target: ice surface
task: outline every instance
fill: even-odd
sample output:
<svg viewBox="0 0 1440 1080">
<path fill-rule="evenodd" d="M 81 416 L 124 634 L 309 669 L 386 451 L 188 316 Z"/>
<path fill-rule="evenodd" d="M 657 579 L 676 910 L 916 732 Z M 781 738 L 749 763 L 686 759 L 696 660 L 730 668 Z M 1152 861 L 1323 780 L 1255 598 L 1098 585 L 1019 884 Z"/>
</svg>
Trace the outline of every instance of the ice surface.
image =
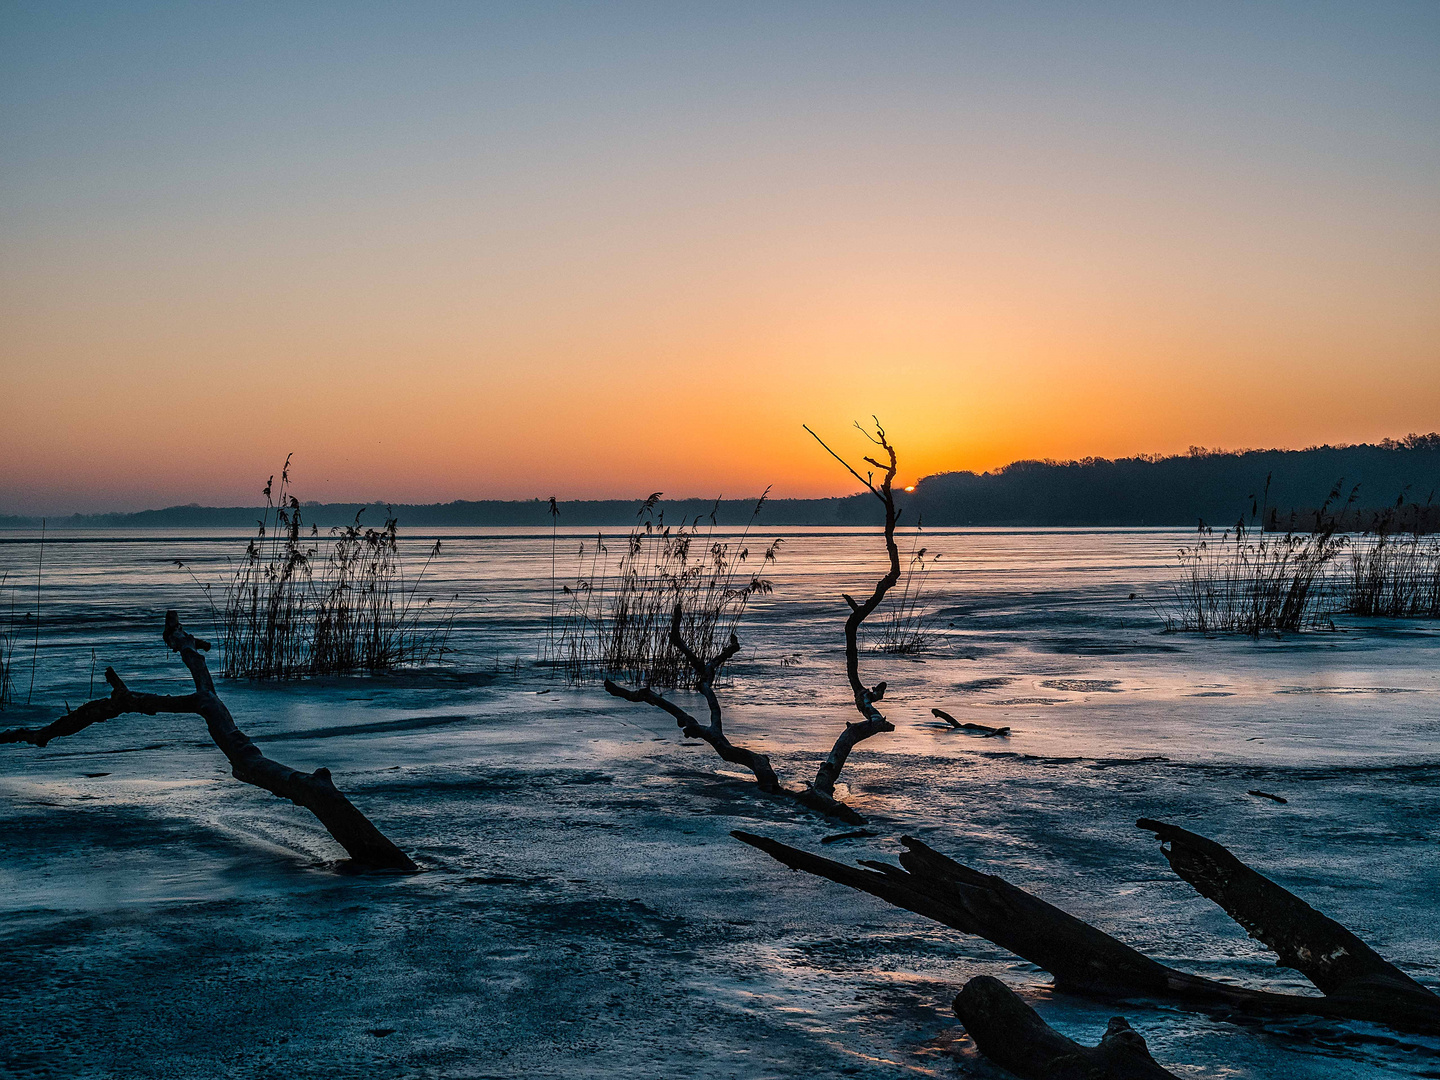
<svg viewBox="0 0 1440 1080">
<path fill-rule="evenodd" d="M 233 780 L 197 718 L 125 716 L 45 748 L 0 746 L 0 1070 L 18 1076 L 216 1077 L 221 1076 L 991 1076 L 948 1009 L 968 976 L 999 974 L 1063 1031 L 1091 1043 L 1122 1012 L 1178 1076 L 1285 1077 L 1440 1076 L 1440 1042 L 1356 1024 L 1304 1019 L 1262 1023 L 1144 1002 L 1104 1003 L 1049 992 L 1048 976 L 991 945 L 778 864 L 728 837 L 738 827 L 813 849 L 843 827 L 765 798 L 702 745 L 685 745 L 666 715 L 554 680 L 532 663 L 550 598 L 550 537 L 499 530 L 447 536 L 432 591 L 463 600 L 450 669 L 391 678 L 221 685 L 238 723 L 275 757 L 299 768 L 330 767 L 342 789 L 426 869 L 410 878 L 337 873 L 341 852 L 308 813 Z M 1138 816 L 1161 817 L 1213 837 L 1356 932 L 1423 983 L 1440 985 L 1436 859 L 1440 632 L 1435 623 L 1343 621 L 1337 632 L 1257 641 L 1160 634 L 1155 614 L 1180 532 L 975 530 L 926 533 L 950 568 L 930 576 L 943 635 L 919 658 L 863 656 L 866 674 L 891 681 L 884 706 L 898 730 L 861 744 L 841 778 L 878 835 L 825 845 L 831 858 L 893 857 L 904 833 L 1033 891 L 1169 963 L 1211 976 L 1296 992 L 1310 989 L 1171 873 Z M 134 687 L 162 692 L 183 687 L 183 671 L 158 641 L 164 609 L 175 605 L 204 633 L 204 596 L 170 561 L 182 557 L 207 581 L 242 544 L 234 535 L 48 538 L 35 706 L 5 712 L 3 725 L 42 722 L 86 697 L 108 663 Z M 768 752 L 787 779 L 810 775 L 852 709 L 842 677 L 840 591 L 864 587 L 879 567 L 873 534 L 788 529 L 773 595 L 751 609 L 725 699 L 730 736 Z M 966 721 L 1013 728 L 1009 739 L 976 738 L 933 719 L 935 705 Z M 1 542 L 0 569 L 34 573 L 34 544 Z M 580 538 L 561 535 L 561 571 Z"/>
</svg>

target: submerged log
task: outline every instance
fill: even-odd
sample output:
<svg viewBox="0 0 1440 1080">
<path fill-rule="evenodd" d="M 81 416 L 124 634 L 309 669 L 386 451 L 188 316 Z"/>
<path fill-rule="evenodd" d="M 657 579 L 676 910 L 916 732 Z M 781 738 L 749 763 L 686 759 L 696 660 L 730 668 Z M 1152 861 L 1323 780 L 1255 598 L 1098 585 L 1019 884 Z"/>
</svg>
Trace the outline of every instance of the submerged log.
<svg viewBox="0 0 1440 1080">
<path fill-rule="evenodd" d="M 1278 795 L 1258 789 L 1251 789 L 1246 792 L 1253 797 L 1264 798 L 1280 804 L 1287 804 L 1289 800 Z"/>
<path fill-rule="evenodd" d="M 1440 997 L 1391 964 L 1349 930 L 1245 864 L 1219 843 L 1174 825 L 1142 818 L 1137 825 L 1156 834 L 1166 859 L 1180 877 L 1219 906 L 1249 933 L 1277 955 L 1277 964 L 1299 971 L 1325 995 L 1325 1000 L 1348 1015 L 1410 1030 L 1440 1031 Z"/>
<path fill-rule="evenodd" d="M 987 975 L 970 979 L 953 1001 L 953 1010 L 984 1056 L 1025 1080 L 1178 1080 L 1154 1061 L 1143 1038 L 1121 1016 L 1112 1018 L 1098 1046 L 1086 1047 L 1057 1032 L 999 980 Z"/>
<path fill-rule="evenodd" d="M 202 652 L 210 650 L 209 643 L 186 632 L 174 610 L 167 612 L 163 639 L 172 651 L 178 653 L 191 674 L 195 689 L 194 694 L 171 696 L 136 693 L 129 689 L 111 667 L 104 674 L 112 690 L 110 697 L 86 703 L 43 728 L 0 732 L 0 743 L 24 742 L 42 747 L 55 738 L 73 735 L 93 724 L 131 713 L 154 715 L 159 713 L 194 714 L 204 718 L 211 738 L 228 759 L 234 777 L 308 809 L 319 820 L 356 863 L 367 868 L 416 871 L 416 864 L 387 838 L 335 787 L 328 768 L 305 774 L 266 757 L 239 728 L 215 688 Z"/>
<path fill-rule="evenodd" d="M 1011 732 L 1011 727 L 994 727 L 968 722 L 963 723 L 947 712 L 938 708 L 932 708 L 932 715 L 947 722 L 952 729 L 959 730 L 985 737 L 1008 737 Z"/>
<path fill-rule="evenodd" d="M 1440 1033 L 1440 999 L 1377 955 L 1354 936 L 1240 862 L 1220 845 L 1177 828 L 1146 820 L 1141 825 L 1161 833 L 1177 871 L 1281 955 L 1282 963 L 1293 963 L 1325 993 L 1324 998 L 1261 991 L 1223 983 L 1169 967 L 999 877 L 985 874 L 945 857 L 914 838 L 904 837 L 899 866 L 865 860 L 860 868 L 837 862 L 764 837 L 738 831 L 731 834 L 789 866 L 864 891 L 895 905 L 988 940 L 1052 973 L 1057 989 L 1107 997 L 1142 995 L 1257 1014 L 1305 1014 L 1372 1021 L 1410 1032 Z"/>
</svg>

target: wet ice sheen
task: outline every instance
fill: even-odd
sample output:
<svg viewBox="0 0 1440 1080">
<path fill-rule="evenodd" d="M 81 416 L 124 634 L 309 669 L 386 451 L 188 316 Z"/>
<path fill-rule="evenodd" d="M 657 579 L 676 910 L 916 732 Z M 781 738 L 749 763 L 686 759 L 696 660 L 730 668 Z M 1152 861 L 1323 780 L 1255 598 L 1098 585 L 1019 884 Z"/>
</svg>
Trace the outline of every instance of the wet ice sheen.
<svg viewBox="0 0 1440 1080">
<path fill-rule="evenodd" d="M 1440 1076 L 1440 1042 L 1323 1020 L 1235 1021 L 1141 1001 L 1106 1005 L 1050 993 L 1046 976 L 991 945 L 773 863 L 727 836 L 742 827 L 817 850 L 836 826 L 760 797 L 702 746 L 684 746 L 665 715 L 549 682 L 526 662 L 549 611 L 550 538 L 499 530 L 446 537 L 434 591 L 466 598 L 452 673 L 222 689 L 241 726 L 289 765 L 330 768 L 341 785 L 427 872 L 406 879 L 335 874 L 339 849 L 306 813 L 233 781 L 195 717 L 124 717 L 45 749 L 0 747 L 0 1004 L 7 1019 L 0 1070 L 17 1076 L 242 1077 L 323 1071 L 336 1076 L 988 1076 L 947 1007 L 966 977 L 998 973 L 1062 1030 L 1089 1043 L 1122 1011 L 1179 1076 Z M 832 858 L 893 857 L 902 833 L 1029 888 L 1165 961 L 1200 973 L 1298 993 L 1309 988 L 1173 875 L 1136 817 L 1161 817 L 1212 836 L 1352 929 L 1427 985 L 1437 985 L 1435 793 L 1440 774 L 1440 633 L 1434 623 L 1347 622 L 1338 633 L 1257 642 L 1159 635 L 1151 608 L 1182 533 L 975 531 L 927 534 L 952 567 L 938 600 L 946 636 L 918 659 L 865 656 L 866 671 L 891 681 L 886 710 L 899 729 L 861 745 L 843 779 L 876 834 L 825 845 Z M 765 750 L 789 778 L 809 774 L 850 712 L 838 652 L 843 591 L 862 585 L 879 563 L 872 535 L 790 529 L 773 595 L 752 608 L 727 700 L 731 735 Z M 6 715 L 5 723 L 44 719 L 89 693 L 92 648 L 137 688 L 179 689 L 183 673 L 158 643 L 163 609 L 177 605 L 203 634 L 204 601 L 169 560 L 213 570 L 238 539 L 153 534 L 136 543 L 49 543 L 38 682 L 45 708 Z M 1014 728 L 1003 745 L 941 728 L 928 712 L 936 705 L 967 721 Z M 33 567 L 34 546 L 0 542 L 0 570 Z"/>
</svg>

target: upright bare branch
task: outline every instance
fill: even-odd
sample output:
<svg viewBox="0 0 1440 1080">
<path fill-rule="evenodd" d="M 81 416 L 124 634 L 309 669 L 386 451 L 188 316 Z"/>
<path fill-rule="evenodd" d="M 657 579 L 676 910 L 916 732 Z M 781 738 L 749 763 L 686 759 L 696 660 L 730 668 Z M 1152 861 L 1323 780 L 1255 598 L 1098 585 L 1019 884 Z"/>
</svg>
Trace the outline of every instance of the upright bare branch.
<svg viewBox="0 0 1440 1080">
<path fill-rule="evenodd" d="M 234 778 L 261 788 L 310 810 L 356 862 L 370 868 L 416 871 L 414 862 L 389 840 L 334 786 L 328 769 L 321 768 L 312 773 L 303 773 L 267 758 L 240 729 L 218 695 L 203 654 L 211 645 L 185 631 L 174 610 L 167 612 L 163 638 L 172 651 L 177 652 L 191 674 L 196 693 L 176 697 L 131 692 L 112 668 L 104 674 L 112 690 L 110 697 L 86 703 L 43 728 L 0 732 L 0 743 L 23 742 L 42 747 L 52 739 L 75 734 L 89 726 L 126 714 L 186 713 L 202 716 L 213 740 L 229 760 Z"/>
<path fill-rule="evenodd" d="M 846 671 L 856 707 L 862 718 L 859 722 L 849 722 L 817 772 L 814 789 L 833 798 L 834 786 L 852 749 L 860 742 L 878 733 L 895 730 L 893 726 L 874 706 L 883 698 L 887 685 L 883 680 L 868 688 L 860 678 L 858 636 L 861 625 L 876 609 L 899 580 L 901 569 L 895 532 L 898 516 L 893 494 L 893 484 L 897 471 L 897 456 L 877 418 L 872 417 L 875 423 L 874 435 L 855 424 L 886 455 L 884 462 L 868 455 L 864 460 L 882 472 L 879 487 L 873 483 L 874 473 L 865 479 L 847 462 L 807 427 L 813 438 L 866 486 L 883 504 L 885 513 L 884 537 L 889 566 L 887 573 L 877 582 L 870 596 L 861 604 L 846 593 L 843 597 L 851 610 L 845 626 Z"/>
</svg>

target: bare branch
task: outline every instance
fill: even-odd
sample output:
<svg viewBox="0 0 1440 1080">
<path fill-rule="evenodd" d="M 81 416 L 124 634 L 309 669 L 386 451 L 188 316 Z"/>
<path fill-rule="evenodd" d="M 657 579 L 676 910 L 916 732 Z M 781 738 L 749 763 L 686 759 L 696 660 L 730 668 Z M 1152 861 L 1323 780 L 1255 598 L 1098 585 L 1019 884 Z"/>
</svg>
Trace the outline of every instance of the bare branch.
<svg viewBox="0 0 1440 1080">
<path fill-rule="evenodd" d="M 849 723 L 818 770 L 813 787 L 833 798 L 834 786 L 852 749 L 860 742 L 878 733 L 895 730 L 893 726 L 874 706 L 884 696 L 885 682 L 867 688 L 859 677 L 858 630 L 899 580 L 901 570 L 899 553 L 894 534 L 898 517 L 893 496 L 893 482 L 897 472 L 897 457 L 877 419 L 875 436 L 864 433 L 885 450 L 889 464 L 873 463 L 885 471 L 879 488 L 870 487 L 885 506 L 884 538 L 889 564 L 889 570 L 877 583 L 870 597 L 861 604 L 848 595 L 843 596 L 852 610 L 845 624 L 846 670 L 857 710 L 863 720 Z"/>
<path fill-rule="evenodd" d="M 833 457 L 838 461 L 858 480 L 878 498 L 882 498 L 879 491 L 874 487 L 872 481 L 863 477 L 821 439 L 813 430 L 802 424 L 803 428 Z"/>
<path fill-rule="evenodd" d="M 0 732 L 0 744 L 24 742 L 43 749 L 52 739 L 73 735 L 96 723 L 101 723 L 128 713 L 154 715 L 162 713 L 191 714 L 198 712 L 197 695 L 167 696 L 131 693 L 114 670 L 107 667 L 103 677 L 112 688 L 111 697 L 89 701 L 40 729 L 21 728 Z"/>
<path fill-rule="evenodd" d="M 629 701 L 648 704 L 661 709 L 674 717 L 684 736 L 699 739 L 710 745 L 723 760 L 743 766 L 755 774 L 758 786 L 766 792 L 778 792 L 784 790 L 767 756 L 730 743 L 723 730 L 723 710 L 713 688 L 713 682 L 721 667 L 739 651 L 740 645 L 733 632 L 729 641 L 717 656 L 707 662 L 694 651 L 681 632 L 682 606 L 677 603 L 673 609 L 669 640 L 691 666 L 697 691 L 707 700 L 711 723 L 703 725 L 685 710 L 648 687 L 633 690 L 607 679 L 603 683 L 608 693 Z"/>
<path fill-rule="evenodd" d="M 182 657 L 196 688 L 195 694 L 173 697 L 132 693 L 111 668 L 106 670 L 106 680 L 112 687 L 111 697 L 86 703 L 46 727 L 0 733 L 0 742 L 26 742 L 42 747 L 51 739 L 76 733 L 93 724 L 127 713 L 191 713 L 203 717 L 213 740 L 230 761 L 235 778 L 261 788 L 310 810 L 356 862 L 368 867 L 414 871 L 418 867 L 386 837 L 334 786 L 328 768 L 305 774 L 267 758 L 235 724 L 232 715 L 217 694 L 202 651 L 210 649 L 209 643 L 185 632 L 174 610 L 167 612 L 163 636 L 165 643 Z"/>
</svg>

